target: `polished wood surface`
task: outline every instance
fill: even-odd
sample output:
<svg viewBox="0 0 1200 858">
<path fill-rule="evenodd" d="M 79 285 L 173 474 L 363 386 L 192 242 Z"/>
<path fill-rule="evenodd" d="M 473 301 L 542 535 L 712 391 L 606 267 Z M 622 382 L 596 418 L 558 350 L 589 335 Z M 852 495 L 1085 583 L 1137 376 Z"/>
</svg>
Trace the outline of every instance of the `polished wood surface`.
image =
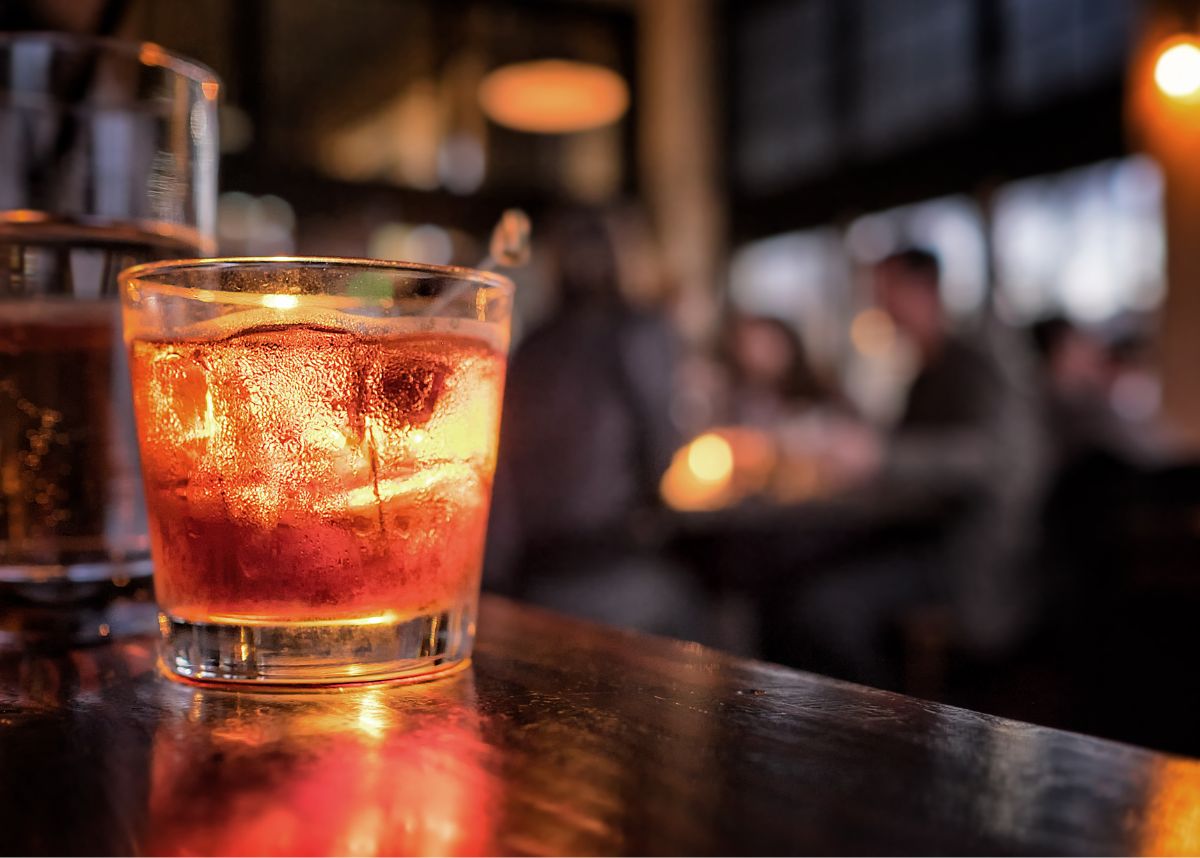
<svg viewBox="0 0 1200 858">
<path fill-rule="evenodd" d="M 174 683 L 156 673 L 153 639 L 138 638 L 51 655 L 15 652 L 0 655 L 0 852 L 41 854 L 370 854 L 516 853 L 520 854 L 725 853 L 1194 853 L 1200 849 L 1200 762 L 954 709 L 728 656 L 690 644 L 650 638 L 569 620 L 497 599 L 485 599 L 475 663 L 452 678 L 422 685 L 361 687 L 316 693 L 227 691 Z"/>
</svg>

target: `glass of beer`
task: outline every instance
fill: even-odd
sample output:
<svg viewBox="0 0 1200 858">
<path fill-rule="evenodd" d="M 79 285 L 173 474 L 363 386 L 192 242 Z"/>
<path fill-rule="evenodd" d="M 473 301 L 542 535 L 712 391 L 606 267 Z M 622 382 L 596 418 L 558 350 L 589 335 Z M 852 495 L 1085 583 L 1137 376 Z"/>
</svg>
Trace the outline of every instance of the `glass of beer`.
<svg viewBox="0 0 1200 858">
<path fill-rule="evenodd" d="M 150 575 L 149 547 L 123 345 L 120 336 L 116 273 L 134 263 L 211 252 L 216 200 L 218 81 L 208 69 L 151 45 L 60 34 L 0 34 L 0 586 L 15 599 L 35 603 L 96 598 L 97 593 Z M 108 621 L 100 612 L 93 626 L 108 634 Z"/>
<path fill-rule="evenodd" d="M 497 442 L 513 288 L 506 277 L 467 269 L 360 260 L 267 258 L 152 263 L 122 272 L 125 323 L 167 672 L 197 680 L 305 685 L 433 676 L 463 662 L 471 651 Z"/>
</svg>

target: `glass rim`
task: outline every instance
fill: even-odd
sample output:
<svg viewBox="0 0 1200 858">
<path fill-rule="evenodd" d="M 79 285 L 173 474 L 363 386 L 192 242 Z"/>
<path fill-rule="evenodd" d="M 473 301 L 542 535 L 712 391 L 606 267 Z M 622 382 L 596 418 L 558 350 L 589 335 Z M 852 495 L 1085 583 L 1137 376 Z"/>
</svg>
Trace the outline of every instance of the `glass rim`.
<svg viewBox="0 0 1200 858">
<path fill-rule="evenodd" d="M 509 277 L 498 273 L 462 266 L 353 257 L 301 256 L 244 256 L 161 260 L 135 265 L 118 272 L 117 279 L 124 293 L 135 287 L 148 288 L 156 292 L 188 298 L 197 298 L 202 293 L 215 297 L 200 300 L 217 300 L 229 303 L 260 303 L 262 295 L 271 293 L 249 292 L 163 282 L 154 278 L 167 273 L 232 269 L 247 267 L 276 268 L 282 270 L 302 269 L 393 272 L 435 275 L 491 290 L 496 290 L 511 298 L 515 291 L 515 284 Z M 302 296 L 309 305 L 338 307 L 378 305 L 386 299 L 316 293 Z"/>
<path fill-rule="evenodd" d="M 221 79 L 212 68 L 201 62 L 165 48 L 153 42 L 90 34 L 53 31 L 32 30 L 16 32 L 0 32 L 0 47 L 23 42 L 48 42 L 76 49 L 89 47 L 128 57 L 141 65 L 162 68 L 200 85 L 209 84 L 222 85 Z"/>
</svg>

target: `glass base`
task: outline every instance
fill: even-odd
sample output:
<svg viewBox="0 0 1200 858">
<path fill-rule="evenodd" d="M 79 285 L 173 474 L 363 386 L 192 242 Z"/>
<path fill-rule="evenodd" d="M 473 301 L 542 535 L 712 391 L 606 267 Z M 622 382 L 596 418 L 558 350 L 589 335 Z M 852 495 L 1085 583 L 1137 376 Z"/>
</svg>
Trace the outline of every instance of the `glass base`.
<svg viewBox="0 0 1200 858">
<path fill-rule="evenodd" d="M 387 680 L 429 680 L 451 670 L 469 657 L 474 637 L 476 606 L 473 602 L 452 609 L 384 621 L 374 618 L 360 623 L 346 622 L 279 624 L 196 623 L 160 613 L 159 622 L 163 638 L 161 665 L 168 674 L 186 679 L 205 682 L 290 686 L 331 685 Z"/>
</svg>

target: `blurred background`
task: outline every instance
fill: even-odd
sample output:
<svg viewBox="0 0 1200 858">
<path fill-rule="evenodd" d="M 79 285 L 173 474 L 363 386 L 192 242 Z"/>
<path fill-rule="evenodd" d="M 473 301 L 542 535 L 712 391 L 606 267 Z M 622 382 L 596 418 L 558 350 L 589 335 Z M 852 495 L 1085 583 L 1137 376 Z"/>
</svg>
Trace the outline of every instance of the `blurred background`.
<svg viewBox="0 0 1200 858">
<path fill-rule="evenodd" d="M 517 318 L 485 581 L 488 588 L 583 617 L 674 636 L 920 696 L 1177 751 L 1200 753 L 1190 716 L 1200 697 L 1191 659 L 1200 594 L 1200 6 L 1179 0 L 293 0 L 9 0 L 0 12 L 4 30 L 82 30 L 153 41 L 208 64 L 222 77 L 220 254 L 325 254 L 477 265 L 502 210 L 521 206 L 533 219 L 533 259 L 517 271 Z"/>
</svg>

